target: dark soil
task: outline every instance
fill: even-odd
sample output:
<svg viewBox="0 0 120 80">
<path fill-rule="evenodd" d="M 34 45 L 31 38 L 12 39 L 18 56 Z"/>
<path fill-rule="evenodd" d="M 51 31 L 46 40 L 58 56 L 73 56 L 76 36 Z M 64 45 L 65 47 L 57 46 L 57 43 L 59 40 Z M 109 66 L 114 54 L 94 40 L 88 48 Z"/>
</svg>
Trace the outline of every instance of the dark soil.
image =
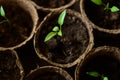
<svg viewBox="0 0 120 80">
<path fill-rule="evenodd" d="M 9 47 L 14 46 L 19 44 L 25 40 L 29 37 L 32 30 L 32 26 L 33 24 L 30 14 L 26 11 L 22 10 L 24 9 L 20 7 L 19 6 L 17 3 L 13 3 L 5 2 L 7 3 L 2 4 L 6 14 L 6 17 L 9 19 L 10 23 L 6 22 L 2 24 L 0 24 L 0 46 L 5 47 Z M 2 17 L 0 17 L 0 21 L 4 20 L 4 18 Z"/>
<path fill-rule="evenodd" d="M 63 6 L 69 3 L 71 0 L 31 0 L 33 1 L 40 6 L 47 8 L 59 8 L 57 7 Z"/>
<path fill-rule="evenodd" d="M 66 80 L 63 76 L 55 72 L 51 72 L 47 71 L 49 72 L 43 72 L 37 75 L 35 75 L 37 76 L 32 79 L 33 80 Z"/>
<path fill-rule="evenodd" d="M 110 80 L 120 80 L 120 58 L 118 59 L 117 59 L 114 57 L 113 57 L 106 55 L 101 55 L 97 56 L 93 56 L 85 61 L 84 64 L 83 64 L 79 74 L 81 75 L 79 75 L 80 79 L 78 80 L 101 80 L 101 78 L 97 78 L 87 75 L 86 72 L 96 71 L 100 73 L 100 74 L 104 74 L 103 75 L 108 77 L 109 79 Z M 101 51 L 102 52 L 97 53 L 100 54 L 105 53 Z"/>
<path fill-rule="evenodd" d="M 43 20 L 45 16 L 48 16 L 46 15 L 50 13 L 48 12 L 44 12 L 46 11 L 40 10 L 38 8 L 37 12 L 39 17 L 38 24 L 39 26 L 39 22 L 40 24 Z M 38 26 L 37 25 L 37 27 L 38 27 Z"/>
<path fill-rule="evenodd" d="M 71 9 L 81 13 L 80 10 L 80 6 L 79 8 L 80 4 L 80 0 L 76 0 L 76 2 L 69 8 Z"/>
<path fill-rule="evenodd" d="M 85 0 L 85 4 L 84 2 L 85 7 L 85 11 L 88 17 L 92 22 L 100 27 L 107 29 L 120 29 L 120 21 L 119 23 L 120 19 L 120 11 L 116 12 L 106 11 L 104 10 L 104 6 L 100 6 L 96 5 L 95 4 L 90 1 L 92 0 Z M 120 8 L 120 1 L 118 0 L 102 0 L 106 5 L 108 1 L 110 5 L 110 9 L 112 6 L 118 6 L 116 7 Z"/>
<path fill-rule="evenodd" d="M 20 73 L 20 69 L 19 69 L 17 64 L 16 63 L 16 56 L 7 51 L 6 52 L 2 52 L 1 50 L 0 55 L 0 80 L 20 80 L 21 76 Z"/>
<path fill-rule="evenodd" d="M 94 29 L 93 31 L 94 33 L 94 43 L 95 43 L 94 47 L 104 46 L 105 45 L 110 46 L 114 46 L 120 48 L 120 37 L 119 39 L 120 35 L 120 34 L 115 35 L 117 34 L 111 34 L 103 32 L 101 32 L 97 30 Z"/>
<path fill-rule="evenodd" d="M 57 15 L 50 19 L 45 22 L 44 26 L 42 26 L 40 33 L 40 34 L 37 39 L 38 39 L 38 43 L 37 45 L 41 53 L 50 60 L 54 62 L 60 63 L 63 64 L 70 63 L 74 61 L 81 55 L 82 55 L 82 52 L 83 54 L 85 50 L 88 45 L 89 39 L 87 29 L 86 30 L 85 26 L 81 20 L 73 15 L 67 13 L 67 16 L 66 14 L 64 25 L 62 27 L 62 33 L 63 33 L 62 37 L 56 36 L 47 42 L 45 43 L 43 42 L 45 37 L 52 29 L 55 25 L 58 25 L 57 22 L 58 15 Z"/>
</svg>

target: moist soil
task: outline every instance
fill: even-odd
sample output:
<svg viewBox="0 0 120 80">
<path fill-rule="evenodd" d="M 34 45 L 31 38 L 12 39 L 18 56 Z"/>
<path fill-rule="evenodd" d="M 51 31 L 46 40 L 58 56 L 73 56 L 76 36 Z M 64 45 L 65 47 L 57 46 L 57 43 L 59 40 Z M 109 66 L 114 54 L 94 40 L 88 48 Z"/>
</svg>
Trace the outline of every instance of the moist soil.
<svg viewBox="0 0 120 80">
<path fill-rule="evenodd" d="M 79 74 L 80 79 L 78 80 L 101 80 L 100 76 L 99 78 L 98 78 L 87 75 L 86 72 L 96 71 L 100 73 L 100 74 L 105 76 L 108 77 L 109 80 L 120 80 L 120 58 L 118 59 L 117 59 L 114 57 L 107 55 L 98 55 L 100 56 L 96 55 L 98 56 L 93 56 L 88 59 L 87 58 L 87 62 L 86 60 L 83 65 Z M 97 53 L 100 54 L 104 52 L 102 52 Z"/>
<path fill-rule="evenodd" d="M 80 2 L 80 0 L 76 0 L 76 2 L 70 7 L 69 8 L 78 12 L 81 13 L 80 10 L 80 6 L 79 8 L 80 4 L 79 6 Z"/>
<path fill-rule="evenodd" d="M 21 76 L 20 73 L 20 69 L 19 69 L 17 64 L 16 63 L 16 56 L 7 51 L 5 52 L 6 51 L 2 52 L 1 50 L 0 55 L 0 80 L 20 80 Z"/>
<path fill-rule="evenodd" d="M 95 43 L 94 47 L 104 46 L 105 45 L 110 46 L 114 46 L 120 48 L 120 37 L 119 39 L 120 35 L 120 34 L 115 35 L 117 34 L 111 34 L 103 32 L 101 32 L 97 30 L 94 29 L 93 31 L 94 37 L 94 43 Z"/>
<path fill-rule="evenodd" d="M 6 16 L 9 20 L 9 23 L 7 22 L 0 24 L 0 46 L 5 47 L 9 47 L 14 46 L 19 44 L 28 38 L 32 30 L 32 27 L 33 23 L 31 18 L 28 12 L 23 10 L 23 8 L 19 7 L 20 6 L 16 3 L 4 3 L 6 4 L 2 4 L 6 14 Z M 2 17 L 0 17 L 0 21 L 4 20 L 4 18 Z"/>
<path fill-rule="evenodd" d="M 109 10 L 110 11 L 105 11 L 104 8 L 104 6 L 100 6 L 95 4 L 92 2 L 90 1 L 92 0 L 85 0 L 84 3 L 85 7 L 85 11 L 87 15 L 88 18 L 95 24 L 100 27 L 107 29 L 120 29 L 120 21 L 119 23 L 120 19 L 120 11 L 116 12 L 112 12 Z M 110 5 L 110 9 L 112 6 L 118 6 L 116 7 L 120 8 L 120 1 L 118 0 L 102 0 L 106 5 L 108 1 Z"/>
<path fill-rule="evenodd" d="M 50 13 L 48 12 L 44 12 L 46 11 L 40 10 L 38 8 L 37 12 L 39 17 L 38 23 L 40 23 L 42 22 L 45 17 L 46 16 Z M 39 25 L 40 24 L 38 24 L 38 25 Z M 37 25 L 37 27 L 38 27 L 38 26 Z"/>
<path fill-rule="evenodd" d="M 69 3 L 71 0 L 59 0 L 61 1 L 57 0 L 31 0 L 33 1 L 40 6 L 47 8 L 57 8 L 61 6 L 63 6 Z"/>
<path fill-rule="evenodd" d="M 44 42 L 43 42 L 45 38 L 46 35 L 51 31 L 52 31 L 52 28 L 56 25 L 58 25 L 57 22 L 58 15 L 55 16 L 50 19 L 47 20 L 43 25 L 37 39 L 38 39 L 38 45 L 39 43 L 38 47 L 40 51 L 40 53 L 50 60 L 54 62 L 63 64 L 70 63 L 74 61 L 81 55 L 82 55 L 82 52 L 83 54 L 85 50 L 88 45 L 89 39 L 86 27 L 85 26 L 81 20 L 74 15 L 72 15 L 68 13 L 67 12 L 64 23 L 62 27 L 62 35 L 63 33 L 62 37 L 56 36 L 49 40 L 50 41 Z"/>
<path fill-rule="evenodd" d="M 43 72 L 34 77 L 32 80 L 66 80 L 63 76 L 55 72 L 51 72 L 47 71 L 49 72 Z"/>
</svg>

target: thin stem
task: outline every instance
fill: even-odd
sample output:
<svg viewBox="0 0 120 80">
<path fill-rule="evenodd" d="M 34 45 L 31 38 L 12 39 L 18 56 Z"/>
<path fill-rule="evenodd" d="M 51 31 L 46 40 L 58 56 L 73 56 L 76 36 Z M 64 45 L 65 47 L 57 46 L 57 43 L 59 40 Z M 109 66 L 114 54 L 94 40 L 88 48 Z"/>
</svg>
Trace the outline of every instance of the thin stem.
<svg viewBox="0 0 120 80">
<path fill-rule="evenodd" d="M 106 6 L 106 4 L 102 3 L 103 6 Z"/>
<path fill-rule="evenodd" d="M 60 30 L 62 33 L 62 26 L 60 26 Z"/>
<path fill-rule="evenodd" d="M 63 49 L 63 53 L 66 57 L 68 55 L 66 53 Z"/>
<path fill-rule="evenodd" d="M 101 75 L 101 80 L 105 79 L 104 78 L 104 75 Z"/>
<path fill-rule="evenodd" d="M 10 23 L 9 19 L 5 16 L 4 18 L 8 21 L 9 25 Z"/>
<path fill-rule="evenodd" d="M 8 20 L 4 20 L 0 22 L 0 24 L 7 22 L 8 22 Z"/>
<path fill-rule="evenodd" d="M 8 23 L 10 27 L 11 25 L 11 24 L 9 20 L 5 15 L 4 18 Z"/>
</svg>

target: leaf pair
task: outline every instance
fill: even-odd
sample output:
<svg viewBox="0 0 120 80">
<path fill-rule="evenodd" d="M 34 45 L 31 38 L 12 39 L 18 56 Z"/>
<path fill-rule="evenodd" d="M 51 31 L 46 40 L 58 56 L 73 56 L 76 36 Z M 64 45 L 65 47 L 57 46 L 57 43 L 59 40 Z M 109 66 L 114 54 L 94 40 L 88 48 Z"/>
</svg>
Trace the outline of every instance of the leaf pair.
<svg viewBox="0 0 120 80">
<path fill-rule="evenodd" d="M 101 80 L 108 80 L 108 77 L 102 75 L 95 71 L 91 71 L 93 72 L 87 72 L 85 73 L 93 77 L 101 77 Z"/>
<path fill-rule="evenodd" d="M 58 30 L 59 32 L 59 28 L 60 27 L 56 26 L 52 29 L 52 32 L 48 33 L 46 37 L 45 38 L 44 42 L 48 41 L 49 40 L 56 35 L 57 35 Z"/>
<path fill-rule="evenodd" d="M 103 9 L 108 11 L 109 10 L 112 12 L 118 12 L 119 10 L 119 8 L 115 6 L 112 6 L 110 9 L 109 4 L 110 3 L 104 4 L 102 0 L 91 0 L 94 4 L 99 5 L 104 5 L 106 7 Z"/>
<path fill-rule="evenodd" d="M 57 35 L 62 36 L 62 25 L 63 25 L 66 13 L 66 10 L 65 10 L 59 15 L 58 20 L 59 28 L 58 26 L 54 26 L 51 32 L 47 34 L 47 36 L 45 38 L 44 42 L 48 41 L 49 40 L 53 37 Z"/>
</svg>

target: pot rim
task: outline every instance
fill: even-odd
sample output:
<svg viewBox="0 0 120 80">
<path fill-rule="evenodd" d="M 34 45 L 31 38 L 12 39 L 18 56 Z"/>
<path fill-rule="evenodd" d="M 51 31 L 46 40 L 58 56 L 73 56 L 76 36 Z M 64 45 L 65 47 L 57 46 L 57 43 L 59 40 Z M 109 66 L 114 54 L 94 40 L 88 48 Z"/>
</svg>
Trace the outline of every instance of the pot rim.
<svg viewBox="0 0 120 80">
<path fill-rule="evenodd" d="M 65 9 L 73 5 L 77 0 L 72 0 L 67 4 L 64 5 L 57 8 L 48 8 L 50 7 L 46 8 L 42 6 L 36 4 L 38 3 L 33 2 L 35 1 L 29 0 L 37 9 L 40 9 L 44 11 L 50 12 L 54 11 L 58 11 L 62 9 Z"/>
<path fill-rule="evenodd" d="M 66 78 L 66 80 L 73 80 L 73 78 L 69 75 L 67 71 L 61 68 L 54 66 L 43 66 L 41 67 L 40 67 L 30 71 L 30 73 L 28 73 L 28 74 L 25 78 L 25 80 L 29 80 L 38 74 L 42 72 L 41 70 L 43 69 L 44 70 L 48 70 L 49 72 L 49 69 L 53 69 L 53 71 L 51 71 L 59 74 Z"/>
</svg>

